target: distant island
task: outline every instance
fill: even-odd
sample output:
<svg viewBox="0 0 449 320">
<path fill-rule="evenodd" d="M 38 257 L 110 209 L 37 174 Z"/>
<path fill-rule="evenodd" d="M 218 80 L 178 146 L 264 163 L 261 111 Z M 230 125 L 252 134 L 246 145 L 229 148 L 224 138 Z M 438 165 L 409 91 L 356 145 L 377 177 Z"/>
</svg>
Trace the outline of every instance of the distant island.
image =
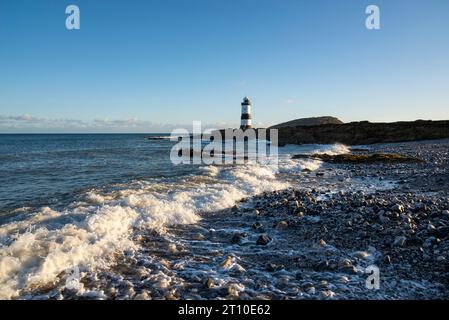
<svg viewBox="0 0 449 320">
<path fill-rule="evenodd" d="M 322 117 L 298 119 L 272 126 L 268 129 L 278 129 L 279 135 L 279 145 L 282 146 L 288 144 L 325 144 L 340 143 L 348 145 L 357 145 L 425 140 L 449 138 L 449 120 L 440 121 L 420 120 L 407 122 L 377 123 L 372 123 L 367 121 L 344 123 L 336 117 Z"/>
</svg>

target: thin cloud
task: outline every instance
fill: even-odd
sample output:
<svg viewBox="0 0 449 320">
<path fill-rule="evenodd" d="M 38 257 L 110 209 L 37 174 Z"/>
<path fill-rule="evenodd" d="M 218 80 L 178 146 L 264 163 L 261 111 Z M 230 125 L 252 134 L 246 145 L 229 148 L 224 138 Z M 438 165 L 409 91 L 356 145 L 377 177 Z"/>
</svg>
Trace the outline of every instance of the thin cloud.
<svg viewBox="0 0 449 320">
<path fill-rule="evenodd" d="M 160 132 L 170 132 L 175 129 L 180 128 L 184 128 L 190 131 L 192 130 L 192 124 L 166 124 L 158 123 L 146 120 L 140 120 L 136 118 L 122 119 L 95 119 L 87 121 L 76 119 L 62 119 L 40 118 L 25 114 L 26 115 L 10 116 L 0 115 L 0 133 L 32 133 L 30 132 L 42 133 L 46 132 L 51 133 L 61 133 L 65 132 L 76 133 L 100 133 L 102 132 L 107 133 Z M 222 128 L 233 127 L 229 123 L 221 122 L 222 123 L 202 124 L 202 130 L 213 128 Z"/>
</svg>

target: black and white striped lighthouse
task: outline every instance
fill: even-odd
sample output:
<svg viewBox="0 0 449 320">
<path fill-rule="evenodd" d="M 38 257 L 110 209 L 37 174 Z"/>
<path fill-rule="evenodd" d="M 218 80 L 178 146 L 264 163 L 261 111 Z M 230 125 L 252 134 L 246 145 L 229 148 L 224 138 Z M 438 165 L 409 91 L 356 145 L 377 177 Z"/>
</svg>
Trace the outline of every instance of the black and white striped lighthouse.
<svg viewBox="0 0 449 320">
<path fill-rule="evenodd" d="M 245 97 L 243 100 L 242 104 L 241 102 L 242 109 L 241 118 L 241 122 L 240 129 L 245 130 L 251 128 L 252 128 L 251 115 L 251 105 L 250 101 L 248 97 Z"/>
</svg>

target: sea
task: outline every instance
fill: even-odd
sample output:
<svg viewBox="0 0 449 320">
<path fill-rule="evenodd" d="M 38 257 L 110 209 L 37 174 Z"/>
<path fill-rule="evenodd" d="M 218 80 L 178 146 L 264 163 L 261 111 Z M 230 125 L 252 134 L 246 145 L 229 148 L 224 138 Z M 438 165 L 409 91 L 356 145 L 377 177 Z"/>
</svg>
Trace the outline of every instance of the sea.
<svg viewBox="0 0 449 320">
<path fill-rule="evenodd" d="M 278 190 L 301 184 L 304 170 L 311 171 L 319 169 L 322 164 L 316 160 L 292 160 L 292 154 L 321 152 L 332 153 L 348 152 L 344 145 L 321 145 L 287 146 L 279 148 L 279 160 L 276 166 L 268 164 L 215 165 L 173 164 L 170 160 L 170 152 L 175 142 L 171 142 L 167 134 L 3 134 L 0 137 L 0 299 L 30 298 L 36 295 L 40 288 L 64 285 L 63 278 L 68 269 L 78 268 L 92 274 L 110 268 L 121 255 L 140 251 L 140 244 L 135 241 L 137 234 L 148 230 L 164 235 L 167 226 L 194 224 L 201 220 L 202 215 L 234 206 L 238 200 L 268 191 Z"/>
</svg>

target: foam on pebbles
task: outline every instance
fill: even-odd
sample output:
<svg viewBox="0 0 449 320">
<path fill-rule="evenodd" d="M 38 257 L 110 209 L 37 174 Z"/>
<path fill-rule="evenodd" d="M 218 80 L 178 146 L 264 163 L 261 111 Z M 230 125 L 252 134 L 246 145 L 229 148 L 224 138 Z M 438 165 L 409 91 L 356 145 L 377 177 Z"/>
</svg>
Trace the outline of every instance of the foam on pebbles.
<svg viewBox="0 0 449 320">
<path fill-rule="evenodd" d="M 29 293 L 31 297 L 123 299 L 370 299 L 449 299 L 448 271 L 449 234 L 447 160 L 448 141 L 372 146 L 372 152 L 398 152 L 423 159 L 426 163 L 410 163 L 359 165 L 347 164 L 326 164 L 320 167 L 321 176 L 299 171 L 294 175 L 289 171 L 279 173 L 279 179 L 288 180 L 292 187 L 283 190 L 261 191 L 258 195 L 230 203 L 219 210 L 204 210 L 199 221 L 193 224 L 165 226 L 164 233 L 142 232 L 138 240 L 139 248 L 128 254 L 119 255 L 115 266 L 92 274 L 87 271 L 81 275 L 82 290 L 69 292 L 53 287 Z M 365 284 L 372 266 L 379 268 L 381 282 L 379 290 L 369 290 Z M 292 167 L 298 166 L 298 160 L 290 160 Z"/>
</svg>

